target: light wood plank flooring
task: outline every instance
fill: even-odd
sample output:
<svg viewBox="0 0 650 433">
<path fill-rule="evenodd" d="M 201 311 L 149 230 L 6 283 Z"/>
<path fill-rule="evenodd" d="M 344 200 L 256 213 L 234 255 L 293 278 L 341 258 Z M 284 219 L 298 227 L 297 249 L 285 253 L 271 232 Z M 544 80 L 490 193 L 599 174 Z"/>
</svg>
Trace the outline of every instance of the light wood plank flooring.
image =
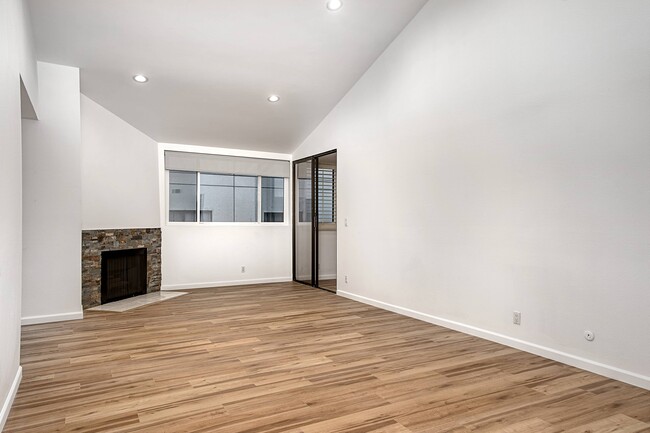
<svg viewBox="0 0 650 433">
<path fill-rule="evenodd" d="M 301 284 L 285 283 L 271 285 L 195 290 L 188 295 L 123 313 L 88 312 L 82 321 L 23 327 L 22 357 L 24 377 L 6 426 L 6 432 L 325 432 L 329 433 L 400 432 L 650 432 L 650 392 L 497 344 L 354 302 Z"/>
</svg>

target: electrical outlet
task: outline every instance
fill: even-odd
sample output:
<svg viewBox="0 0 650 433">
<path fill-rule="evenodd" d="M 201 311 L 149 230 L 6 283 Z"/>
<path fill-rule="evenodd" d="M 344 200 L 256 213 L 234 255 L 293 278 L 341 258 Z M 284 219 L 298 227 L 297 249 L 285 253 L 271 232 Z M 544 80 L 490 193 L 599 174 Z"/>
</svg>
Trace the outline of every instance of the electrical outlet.
<svg viewBox="0 0 650 433">
<path fill-rule="evenodd" d="M 594 332 L 587 330 L 584 331 L 584 336 L 586 340 L 591 342 L 592 341 L 595 339 L 595 335 Z"/>
<path fill-rule="evenodd" d="M 245 266 L 241 266 L 241 273 L 245 273 L 246 272 L 246 268 Z"/>
<path fill-rule="evenodd" d="M 348 282 L 348 277 L 346 274 L 344 278 L 346 285 Z"/>
<path fill-rule="evenodd" d="M 521 325 L 521 312 L 518 311 L 514 311 L 513 314 L 513 324 L 517 325 Z"/>
<path fill-rule="evenodd" d="M 348 220 L 346 217 L 344 220 L 344 226 L 347 227 L 348 227 Z"/>
</svg>

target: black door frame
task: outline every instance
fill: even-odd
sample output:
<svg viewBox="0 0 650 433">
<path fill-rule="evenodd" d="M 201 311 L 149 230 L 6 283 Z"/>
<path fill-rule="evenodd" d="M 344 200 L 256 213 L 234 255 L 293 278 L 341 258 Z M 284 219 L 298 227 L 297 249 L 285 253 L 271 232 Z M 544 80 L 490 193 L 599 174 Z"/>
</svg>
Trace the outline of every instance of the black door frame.
<svg viewBox="0 0 650 433">
<path fill-rule="evenodd" d="M 292 204 L 292 267 L 293 281 L 323 290 L 331 293 L 331 291 L 319 287 L 318 272 L 318 195 L 318 161 L 320 157 L 326 156 L 332 154 L 337 153 L 337 149 L 333 149 L 328 151 L 293 161 L 292 168 L 292 181 L 293 189 L 292 193 L 293 197 Z M 295 175 L 297 164 L 308 162 L 309 160 L 312 164 L 311 171 L 311 199 L 311 235 L 312 239 L 311 246 L 311 284 L 297 280 L 296 269 L 296 220 L 298 216 L 296 204 L 298 197 L 296 193 L 297 183 L 297 179 Z"/>
</svg>

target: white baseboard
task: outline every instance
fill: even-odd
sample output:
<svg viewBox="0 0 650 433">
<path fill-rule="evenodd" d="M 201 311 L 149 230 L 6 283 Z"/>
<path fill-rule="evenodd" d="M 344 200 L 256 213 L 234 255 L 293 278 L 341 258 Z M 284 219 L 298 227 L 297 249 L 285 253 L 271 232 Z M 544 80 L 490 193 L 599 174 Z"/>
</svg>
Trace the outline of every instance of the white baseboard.
<svg viewBox="0 0 650 433">
<path fill-rule="evenodd" d="M 77 320 L 83 319 L 83 310 L 78 312 L 64 313 L 59 314 L 36 316 L 32 316 L 24 317 L 20 320 L 22 325 L 30 325 L 37 324 L 58 322 L 62 321 Z"/>
<path fill-rule="evenodd" d="M 576 367 L 610 378 L 650 390 L 650 377 L 639 374 L 568 353 L 487 330 L 462 323 L 446 319 L 387 303 L 348 292 L 339 290 L 337 294 L 346 298 L 427 322 L 488 340 Z"/>
<path fill-rule="evenodd" d="M 0 432 L 3 431 L 4 427 L 20 384 L 22 377 L 22 366 L 19 366 L 16 373 L 14 380 L 8 394 L 3 403 L 2 407 L 0 411 Z"/>
<path fill-rule="evenodd" d="M 292 277 L 280 277 L 278 278 L 268 278 L 258 279 L 240 280 L 226 281 L 203 283 L 193 283 L 169 285 L 163 285 L 160 289 L 164 291 L 177 290 L 199 289 L 208 288 L 221 287 L 245 285 L 258 284 L 285 282 L 292 282 Z"/>
</svg>

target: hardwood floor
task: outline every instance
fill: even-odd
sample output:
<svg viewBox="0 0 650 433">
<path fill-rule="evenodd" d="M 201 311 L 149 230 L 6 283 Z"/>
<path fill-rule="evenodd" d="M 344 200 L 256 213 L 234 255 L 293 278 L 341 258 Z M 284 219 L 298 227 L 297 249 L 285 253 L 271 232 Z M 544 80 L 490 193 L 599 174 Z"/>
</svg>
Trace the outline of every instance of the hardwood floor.
<svg viewBox="0 0 650 433">
<path fill-rule="evenodd" d="M 650 392 L 507 347 L 361 304 L 301 284 L 284 283 L 271 285 L 195 290 L 185 296 L 122 313 L 88 312 L 84 320 L 23 327 L 22 360 L 24 377 L 6 426 L 6 432 L 325 432 L 329 433 L 400 432 L 650 432 Z"/>
</svg>

